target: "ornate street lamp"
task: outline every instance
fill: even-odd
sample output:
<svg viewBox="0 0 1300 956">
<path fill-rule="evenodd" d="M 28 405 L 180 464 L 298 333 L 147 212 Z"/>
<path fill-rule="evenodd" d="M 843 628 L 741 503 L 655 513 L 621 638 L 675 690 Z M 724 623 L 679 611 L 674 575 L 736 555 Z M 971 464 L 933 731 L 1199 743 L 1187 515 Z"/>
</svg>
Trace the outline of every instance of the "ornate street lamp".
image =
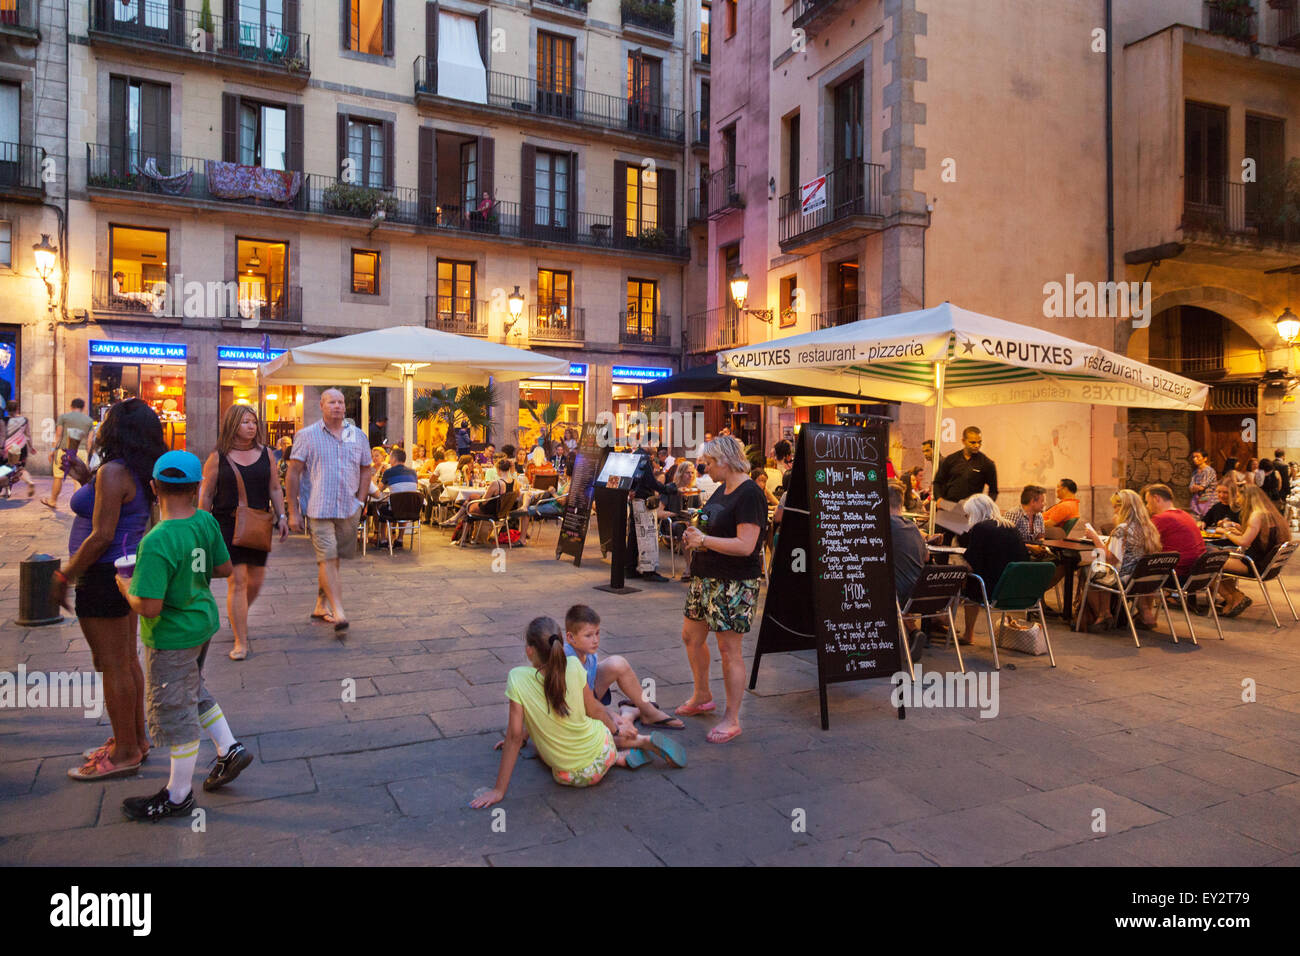
<svg viewBox="0 0 1300 956">
<path fill-rule="evenodd" d="M 1289 344 L 1294 344 L 1300 336 L 1300 320 L 1288 307 L 1275 321 L 1275 326 L 1280 337 Z"/>
</svg>

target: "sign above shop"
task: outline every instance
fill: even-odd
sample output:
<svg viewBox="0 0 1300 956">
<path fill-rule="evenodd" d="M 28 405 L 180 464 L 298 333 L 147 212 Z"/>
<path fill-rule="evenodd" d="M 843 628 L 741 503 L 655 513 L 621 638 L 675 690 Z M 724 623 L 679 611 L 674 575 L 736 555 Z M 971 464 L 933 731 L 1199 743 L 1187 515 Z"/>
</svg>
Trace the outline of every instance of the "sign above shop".
<svg viewBox="0 0 1300 956">
<path fill-rule="evenodd" d="M 532 376 L 530 380 L 539 381 L 560 381 L 581 380 L 586 381 L 588 366 L 582 363 L 570 363 L 567 375 L 556 375 L 550 376 L 546 375 Z"/>
<path fill-rule="evenodd" d="M 90 361 L 121 363 L 156 362 L 185 362 L 187 354 L 186 344 L 176 343 L 156 343 L 95 340 L 90 340 L 89 345 Z"/>
<path fill-rule="evenodd" d="M 629 383 L 636 384 L 645 383 L 670 378 L 674 371 L 670 368 L 617 366 L 612 367 L 612 379 L 614 383 L 625 384 Z"/>
<path fill-rule="evenodd" d="M 245 368 L 254 368 L 263 363 L 268 362 L 285 353 L 285 349 L 264 349 L 256 347 L 234 346 L 218 346 L 217 362 L 219 366 Z"/>
</svg>

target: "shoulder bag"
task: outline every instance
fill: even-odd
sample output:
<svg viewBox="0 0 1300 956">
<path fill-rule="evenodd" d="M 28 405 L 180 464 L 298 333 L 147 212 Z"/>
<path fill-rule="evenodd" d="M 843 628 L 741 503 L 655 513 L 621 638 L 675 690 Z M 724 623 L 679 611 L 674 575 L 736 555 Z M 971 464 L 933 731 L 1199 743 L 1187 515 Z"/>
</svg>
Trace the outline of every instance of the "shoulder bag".
<svg viewBox="0 0 1300 956">
<path fill-rule="evenodd" d="M 267 552 L 272 550 L 274 519 L 271 511 L 249 508 L 244 482 L 238 465 L 227 456 L 227 461 L 235 477 L 239 503 L 236 509 L 232 545 Z"/>
</svg>

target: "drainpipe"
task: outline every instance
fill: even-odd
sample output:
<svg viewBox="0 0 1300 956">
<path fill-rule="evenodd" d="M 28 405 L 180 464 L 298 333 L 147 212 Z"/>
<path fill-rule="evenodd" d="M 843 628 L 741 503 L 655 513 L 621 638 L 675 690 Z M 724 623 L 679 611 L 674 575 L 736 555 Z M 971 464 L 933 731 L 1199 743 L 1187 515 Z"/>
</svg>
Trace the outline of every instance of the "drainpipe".
<svg viewBox="0 0 1300 956">
<path fill-rule="evenodd" d="M 1113 42 L 1113 0 L 1105 0 L 1105 125 L 1106 163 L 1107 281 L 1114 282 L 1115 236 L 1114 197 L 1113 96 L 1112 58 Z"/>
</svg>

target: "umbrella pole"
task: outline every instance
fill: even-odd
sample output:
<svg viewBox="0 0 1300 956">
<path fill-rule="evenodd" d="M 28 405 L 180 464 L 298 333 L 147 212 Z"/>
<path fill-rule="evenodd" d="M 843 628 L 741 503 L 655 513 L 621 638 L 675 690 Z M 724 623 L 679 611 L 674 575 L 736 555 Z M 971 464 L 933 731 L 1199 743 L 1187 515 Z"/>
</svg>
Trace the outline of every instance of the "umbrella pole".
<svg viewBox="0 0 1300 956">
<path fill-rule="evenodd" d="M 934 490 L 934 481 L 940 461 L 940 440 L 942 425 L 942 419 L 946 366 L 946 362 L 941 361 L 934 364 L 934 372 L 936 395 L 935 418 L 933 438 L 933 448 L 929 526 L 929 534 L 933 535 L 935 531 L 937 500 Z"/>
<path fill-rule="evenodd" d="M 408 460 L 412 460 L 413 452 L 414 390 L 414 373 L 410 370 L 404 370 L 404 428 L 403 432 L 405 449 Z"/>
<path fill-rule="evenodd" d="M 367 378 L 363 378 L 359 380 L 361 396 L 361 418 L 360 427 L 363 435 L 367 436 L 367 443 L 369 432 L 369 419 L 370 415 L 369 410 L 370 401 L 369 388 L 371 379 Z"/>
</svg>

